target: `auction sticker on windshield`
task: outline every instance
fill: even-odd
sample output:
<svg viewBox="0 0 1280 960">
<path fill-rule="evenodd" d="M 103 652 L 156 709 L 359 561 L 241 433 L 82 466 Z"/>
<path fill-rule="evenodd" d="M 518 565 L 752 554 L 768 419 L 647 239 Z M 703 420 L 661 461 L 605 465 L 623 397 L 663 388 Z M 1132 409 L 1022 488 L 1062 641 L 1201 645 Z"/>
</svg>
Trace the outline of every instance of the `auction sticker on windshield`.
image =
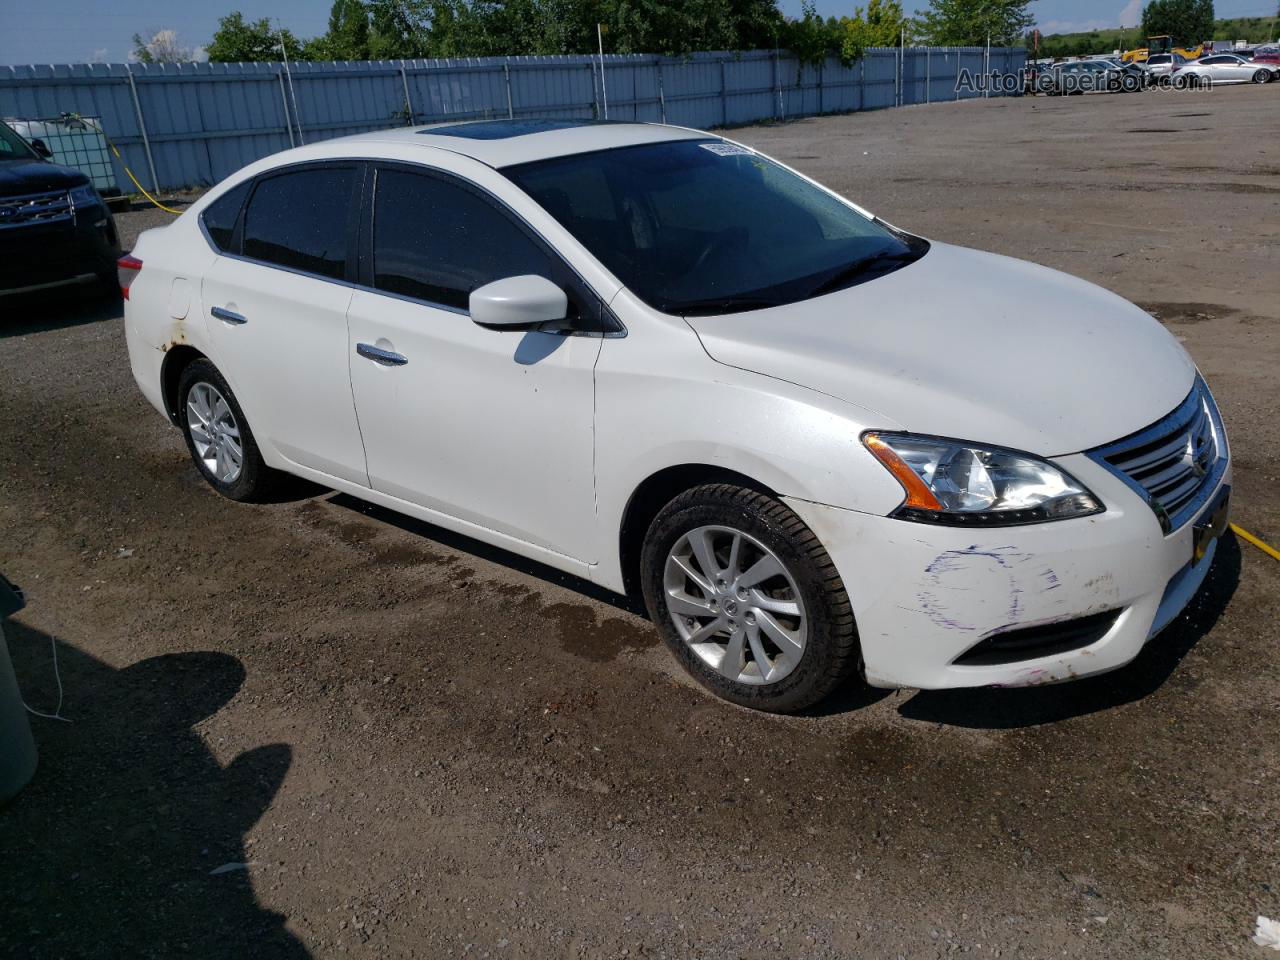
<svg viewBox="0 0 1280 960">
<path fill-rule="evenodd" d="M 745 147 L 735 144 L 724 142 L 717 142 L 713 143 L 702 143 L 698 145 L 708 151 L 720 156 L 754 155 L 753 151 Z"/>
</svg>

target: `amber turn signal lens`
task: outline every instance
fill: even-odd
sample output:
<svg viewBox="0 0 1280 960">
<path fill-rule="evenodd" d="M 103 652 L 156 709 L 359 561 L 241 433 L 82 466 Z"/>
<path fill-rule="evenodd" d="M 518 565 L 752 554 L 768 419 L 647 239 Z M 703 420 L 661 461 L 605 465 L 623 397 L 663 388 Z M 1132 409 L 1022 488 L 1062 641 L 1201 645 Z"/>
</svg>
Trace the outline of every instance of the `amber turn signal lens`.
<svg viewBox="0 0 1280 960">
<path fill-rule="evenodd" d="M 906 499 L 903 506 L 924 510 L 938 511 L 942 509 L 941 504 L 914 470 L 891 448 L 874 434 L 866 434 L 863 439 L 864 444 L 873 454 L 899 481 L 906 491 Z"/>
</svg>

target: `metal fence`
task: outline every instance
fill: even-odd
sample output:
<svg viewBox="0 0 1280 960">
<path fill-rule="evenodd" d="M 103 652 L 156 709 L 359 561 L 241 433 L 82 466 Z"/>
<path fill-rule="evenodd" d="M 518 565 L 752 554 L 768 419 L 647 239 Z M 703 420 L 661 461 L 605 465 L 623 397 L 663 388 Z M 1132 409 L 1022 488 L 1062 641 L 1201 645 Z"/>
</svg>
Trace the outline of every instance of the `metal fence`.
<svg viewBox="0 0 1280 960">
<path fill-rule="evenodd" d="M 832 58 L 820 66 L 803 65 L 784 51 L 699 53 L 677 58 L 640 55 L 486 58 L 482 59 L 331 62 L 273 63 L 97 64 L 0 66 L 0 117 L 49 118 L 68 113 L 101 118 L 104 129 L 144 185 L 163 189 L 214 183 L 253 160 L 297 144 L 400 125 L 489 117 L 551 117 L 654 121 L 705 128 L 984 96 L 988 92 L 957 86 L 962 69 L 973 75 L 1015 75 L 1024 67 L 1025 49 L 910 48 L 869 50 L 861 60 L 847 66 Z M 117 161 L 115 177 L 122 192 L 133 190 Z"/>
</svg>

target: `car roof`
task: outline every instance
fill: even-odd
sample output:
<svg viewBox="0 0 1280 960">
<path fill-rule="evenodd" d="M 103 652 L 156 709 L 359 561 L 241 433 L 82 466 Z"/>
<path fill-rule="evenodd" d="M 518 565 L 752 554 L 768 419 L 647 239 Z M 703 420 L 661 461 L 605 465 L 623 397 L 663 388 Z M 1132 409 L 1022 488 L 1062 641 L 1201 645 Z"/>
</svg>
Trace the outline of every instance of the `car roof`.
<svg viewBox="0 0 1280 960">
<path fill-rule="evenodd" d="M 684 140 L 716 138 L 711 134 L 687 128 L 660 124 L 635 122 L 522 118 L 444 123 L 371 132 L 333 140 L 325 143 L 393 143 L 401 147 L 413 144 L 441 149 L 466 156 L 495 168 L 563 156 L 637 145 Z"/>
</svg>

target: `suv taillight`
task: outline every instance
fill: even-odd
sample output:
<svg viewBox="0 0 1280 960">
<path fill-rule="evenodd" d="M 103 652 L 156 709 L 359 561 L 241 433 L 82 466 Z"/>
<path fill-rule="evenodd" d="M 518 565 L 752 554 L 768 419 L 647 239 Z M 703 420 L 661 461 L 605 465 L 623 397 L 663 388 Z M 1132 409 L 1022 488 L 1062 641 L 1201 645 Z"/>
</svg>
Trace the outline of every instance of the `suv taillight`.
<svg viewBox="0 0 1280 960">
<path fill-rule="evenodd" d="M 139 259 L 130 255 L 125 255 L 118 259 L 117 264 L 119 285 L 122 298 L 126 300 L 129 299 L 129 288 L 143 267 L 143 262 Z"/>
</svg>

